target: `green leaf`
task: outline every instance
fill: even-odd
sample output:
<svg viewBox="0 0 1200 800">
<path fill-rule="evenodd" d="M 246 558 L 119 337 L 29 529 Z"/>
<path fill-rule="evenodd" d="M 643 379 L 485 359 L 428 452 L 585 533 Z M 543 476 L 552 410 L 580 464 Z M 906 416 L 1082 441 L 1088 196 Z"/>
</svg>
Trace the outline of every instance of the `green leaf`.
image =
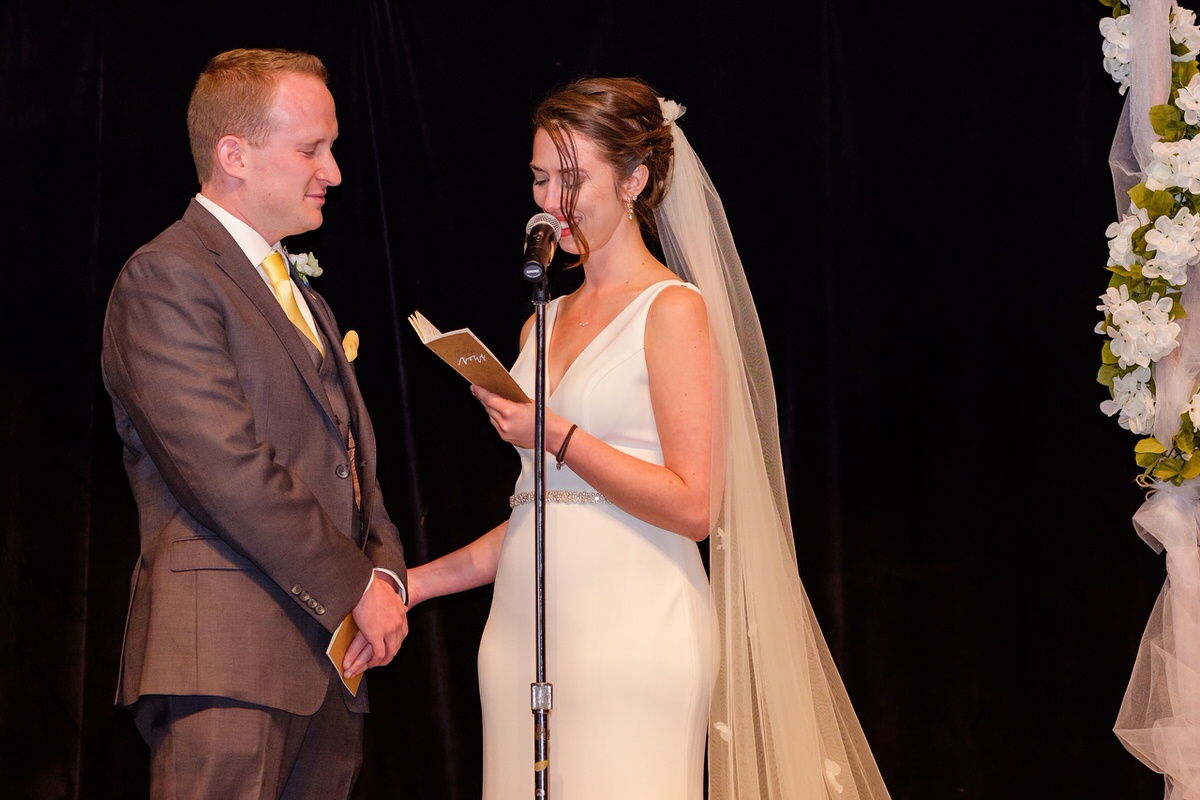
<svg viewBox="0 0 1200 800">
<path fill-rule="evenodd" d="M 1101 356 L 1102 366 L 1110 368 L 1114 371 L 1118 371 L 1116 366 L 1120 360 L 1112 352 L 1110 344 L 1111 340 L 1105 342 L 1102 348 Z"/>
<path fill-rule="evenodd" d="M 1160 277 L 1149 280 L 1145 287 L 1145 292 L 1149 295 L 1157 294 L 1160 299 L 1171 296 L 1171 285 L 1164 279 Z"/>
<path fill-rule="evenodd" d="M 1190 480 L 1200 474 L 1200 458 L 1192 458 L 1186 462 L 1181 473 L 1181 477 L 1186 480 Z"/>
<path fill-rule="evenodd" d="M 1195 450 L 1195 430 L 1190 423 L 1190 418 L 1186 409 L 1181 415 L 1181 425 L 1179 430 L 1172 439 L 1172 443 L 1175 449 L 1184 455 L 1189 455 Z"/>
<path fill-rule="evenodd" d="M 1158 463 L 1160 456 L 1152 454 L 1139 454 L 1134 458 L 1138 466 L 1144 468 L 1148 473 Z"/>
<path fill-rule="evenodd" d="M 1140 208 L 1144 208 L 1143 203 L 1146 198 L 1150 195 L 1151 191 L 1146 186 L 1142 181 L 1127 191 L 1127 194 L 1136 206 Z"/>
<path fill-rule="evenodd" d="M 1128 191 L 1128 195 L 1139 208 L 1146 210 L 1151 220 L 1164 215 L 1170 217 L 1174 214 L 1176 203 L 1175 197 L 1171 192 L 1164 190 L 1149 190 L 1144 183 L 1140 183 Z M 1144 246 L 1144 232 L 1151 226 L 1147 225 L 1135 233 L 1131 238 L 1136 251 L 1141 241 L 1141 246 Z"/>
<path fill-rule="evenodd" d="M 1181 474 L 1184 464 L 1183 460 L 1179 458 L 1164 458 L 1150 471 L 1153 476 L 1162 480 L 1170 480 L 1178 485 L 1177 479 Z"/>
<path fill-rule="evenodd" d="M 1152 221 L 1137 228 L 1131 235 L 1130 239 L 1132 250 L 1143 258 L 1151 249 L 1146 242 L 1146 235 L 1154 226 Z M 1146 190 L 1147 194 L 1143 195 L 1143 200 L 1147 202 L 1151 202 L 1153 198 L 1153 194 Z"/>
<path fill-rule="evenodd" d="M 1154 105 L 1150 110 L 1149 115 L 1153 130 L 1167 141 L 1179 141 L 1186 128 L 1186 124 L 1183 119 L 1183 111 L 1173 104 Z"/>
<path fill-rule="evenodd" d="M 1140 439 L 1135 446 L 1135 453 L 1144 454 L 1155 454 L 1159 455 L 1167 453 L 1167 448 L 1154 437 L 1152 436 Z"/>
<path fill-rule="evenodd" d="M 1172 61 L 1172 79 L 1174 87 L 1186 87 L 1197 72 L 1197 64 L 1195 60 L 1186 61 Z M 1171 41 L 1171 48 L 1172 56 L 1182 56 L 1189 52 L 1186 43 L 1178 43 Z M 1172 94 L 1173 100 L 1177 93 L 1177 89 Z"/>
<path fill-rule="evenodd" d="M 1118 288 L 1123 285 L 1128 286 L 1132 283 L 1132 274 L 1126 269 L 1114 266 L 1107 268 L 1114 273 L 1110 280 L 1108 286 L 1114 288 Z"/>
</svg>

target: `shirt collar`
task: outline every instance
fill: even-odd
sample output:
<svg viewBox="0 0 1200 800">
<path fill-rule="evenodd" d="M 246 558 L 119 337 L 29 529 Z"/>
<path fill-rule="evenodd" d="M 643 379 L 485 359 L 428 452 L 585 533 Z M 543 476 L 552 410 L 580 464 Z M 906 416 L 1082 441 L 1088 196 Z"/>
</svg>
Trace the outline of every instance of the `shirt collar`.
<svg viewBox="0 0 1200 800">
<path fill-rule="evenodd" d="M 260 264 L 272 249 L 284 252 L 280 243 L 276 242 L 274 246 L 266 241 L 260 234 L 243 221 L 239 219 L 212 200 L 198 193 L 195 198 L 198 203 L 211 213 L 236 242 L 249 261 L 261 271 Z"/>
</svg>

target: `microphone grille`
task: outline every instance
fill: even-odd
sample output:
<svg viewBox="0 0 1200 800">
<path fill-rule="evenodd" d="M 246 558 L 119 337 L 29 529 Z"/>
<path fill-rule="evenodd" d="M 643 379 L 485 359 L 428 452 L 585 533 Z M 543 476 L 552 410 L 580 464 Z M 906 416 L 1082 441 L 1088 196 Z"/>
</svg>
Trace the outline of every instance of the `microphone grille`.
<svg viewBox="0 0 1200 800">
<path fill-rule="evenodd" d="M 526 226 L 526 234 L 529 234 L 536 225 L 543 224 L 549 225 L 553 231 L 556 243 L 561 235 L 561 225 L 558 219 L 552 215 L 547 213 L 539 213 L 531 217 Z"/>
</svg>

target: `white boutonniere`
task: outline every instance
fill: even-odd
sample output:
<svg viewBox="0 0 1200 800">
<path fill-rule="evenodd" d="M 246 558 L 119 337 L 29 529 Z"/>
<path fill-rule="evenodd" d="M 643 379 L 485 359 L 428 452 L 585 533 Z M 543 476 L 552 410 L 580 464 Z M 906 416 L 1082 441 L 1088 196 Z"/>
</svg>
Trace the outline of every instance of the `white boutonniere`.
<svg viewBox="0 0 1200 800">
<path fill-rule="evenodd" d="M 306 254 L 289 254 L 290 260 L 306 286 L 309 285 L 309 277 L 319 277 L 323 272 L 314 254 L 310 252 Z"/>
</svg>

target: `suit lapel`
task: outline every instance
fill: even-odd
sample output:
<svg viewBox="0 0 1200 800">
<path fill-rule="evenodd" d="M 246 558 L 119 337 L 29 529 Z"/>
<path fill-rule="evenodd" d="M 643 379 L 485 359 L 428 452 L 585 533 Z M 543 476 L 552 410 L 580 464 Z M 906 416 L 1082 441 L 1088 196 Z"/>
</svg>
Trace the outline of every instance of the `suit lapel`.
<svg viewBox="0 0 1200 800">
<path fill-rule="evenodd" d="M 203 243 L 214 256 L 216 265 L 237 285 L 258 309 L 278 337 L 309 390 L 310 394 L 323 411 L 328 422 L 327 428 L 331 424 L 334 414 L 316 368 L 299 333 L 281 308 L 278 301 L 233 239 L 219 222 L 193 199 L 184 215 L 184 220 L 192 226 Z"/>
</svg>

